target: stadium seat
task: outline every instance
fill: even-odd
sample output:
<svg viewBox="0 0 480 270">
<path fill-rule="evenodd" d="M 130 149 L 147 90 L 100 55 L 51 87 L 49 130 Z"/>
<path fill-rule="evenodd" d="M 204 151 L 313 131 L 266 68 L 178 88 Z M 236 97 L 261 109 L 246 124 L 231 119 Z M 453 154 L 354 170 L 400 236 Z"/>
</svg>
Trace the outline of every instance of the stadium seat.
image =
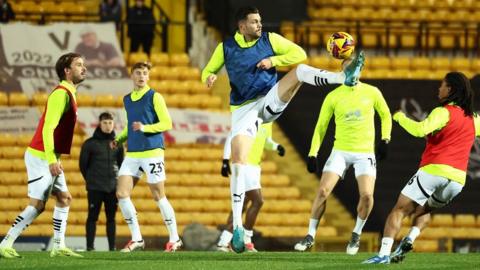
<svg viewBox="0 0 480 270">
<path fill-rule="evenodd" d="M 474 227 L 476 226 L 476 222 L 475 217 L 473 214 L 456 214 L 454 218 L 454 225 L 457 227 Z"/>
<path fill-rule="evenodd" d="M 113 95 L 109 94 L 101 94 L 96 96 L 95 95 L 95 100 L 94 102 L 96 107 L 115 107 L 116 105 L 117 100 L 116 99 Z"/>
<path fill-rule="evenodd" d="M 7 106 L 8 104 L 8 97 L 6 93 L 1 91 L 0 92 L 0 106 Z"/>
<path fill-rule="evenodd" d="M 28 106 L 30 105 L 30 101 L 29 99 L 24 93 L 20 92 L 12 92 L 10 93 L 9 94 L 9 103 L 8 101 L 9 106 Z"/>
<path fill-rule="evenodd" d="M 184 53 L 175 53 L 169 55 L 169 62 L 171 66 L 188 66 L 190 62 L 190 60 L 188 54 Z"/>
<path fill-rule="evenodd" d="M 35 92 L 32 97 L 32 105 L 36 106 L 40 106 L 43 107 L 46 105 L 48 97 L 48 94 L 44 92 Z"/>
<path fill-rule="evenodd" d="M 77 94 L 76 97 L 77 105 L 83 107 L 90 107 L 94 106 L 95 102 L 93 97 L 91 95 L 87 94 Z"/>
<path fill-rule="evenodd" d="M 12 146 L 16 144 L 16 140 L 15 136 L 9 133 L 0 133 L 0 146 Z"/>
<path fill-rule="evenodd" d="M 431 59 L 431 69 L 434 70 L 449 70 L 450 68 L 450 59 L 445 57 L 436 57 Z"/>
<path fill-rule="evenodd" d="M 26 148 L 30 143 L 33 137 L 33 134 L 21 134 L 16 136 L 16 140 L 15 141 L 17 146 Z"/>
<path fill-rule="evenodd" d="M 437 226 L 435 227 L 442 226 L 452 226 L 453 224 L 453 216 L 450 214 L 434 214 L 436 215 L 432 215 L 431 227 L 432 226 Z"/>
<path fill-rule="evenodd" d="M 154 67 L 159 66 L 168 66 L 169 62 L 169 57 L 167 53 L 152 53 L 150 59 L 150 60 L 154 66 Z"/>
<path fill-rule="evenodd" d="M 149 59 L 147 54 L 143 52 L 132 52 L 134 53 L 130 53 L 128 59 L 128 65 L 131 66 L 135 64 L 135 63 L 142 62 L 147 62 Z"/>
<path fill-rule="evenodd" d="M 374 57 L 376 58 L 371 58 L 371 60 L 367 63 L 369 68 L 376 69 L 385 70 L 389 70 L 390 68 L 391 63 L 390 62 L 390 58 L 386 57 Z"/>
</svg>

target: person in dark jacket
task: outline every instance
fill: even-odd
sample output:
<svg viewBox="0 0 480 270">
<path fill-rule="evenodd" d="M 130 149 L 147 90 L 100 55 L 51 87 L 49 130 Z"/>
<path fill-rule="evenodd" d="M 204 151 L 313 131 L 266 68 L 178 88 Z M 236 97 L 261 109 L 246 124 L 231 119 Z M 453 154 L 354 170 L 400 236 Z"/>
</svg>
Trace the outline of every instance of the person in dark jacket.
<svg viewBox="0 0 480 270">
<path fill-rule="evenodd" d="M 153 41 L 155 24 L 155 20 L 151 9 L 145 6 L 143 0 L 136 0 L 134 7 L 128 9 L 127 17 L 128 27 L 128 35 L 131 39 L 131 43 L 130 52 L 137 52 L 141 44 L 143 47 L 143 51 L 149 55 L 152 45 Z"/>
<path fill-rule="evenodd" d="M 0 0 L 0 23 L 7 23 L 11 20 L 15 19 L 15 14 L 10 4 L 7 0 Z"/>
<path fill-rule="evenodd" d="M 81 172 L 86 182 L 86 187 L 88 195 L 88 216 L 86 224 L 87 250 L 89 251 L 94 250 L 94 241 L 96 230 L 96 225 L 101 207 L 103 201 L 105 205 L 105 210 L 107 222 L 106 229 L 109 247 L 109 250 L 115 250 L 115 230 L 116 232 L 115 218 L 118 202 L 116 196 L 116 187 L 118 170 L 124 158 L 124 152 L 122 146 L 112 150 L 109 145 L 110 141 L 115 138 L 114 125 L 113 117 L 111 113 L 105 112 L 99 115 L 99 124 L 92 137 L 85 141 L 81 149 L 79 164 Z"/>
<path fill-rule="evenodd" d="M 119 29 L 120 31 L 120 25 L 122 13 L 122 8 L 119 0 L 103 0 L 100 5 L 99 8 L 100 21 L 103 22 L 115 22 L 117 32 Z"/>
</svg>

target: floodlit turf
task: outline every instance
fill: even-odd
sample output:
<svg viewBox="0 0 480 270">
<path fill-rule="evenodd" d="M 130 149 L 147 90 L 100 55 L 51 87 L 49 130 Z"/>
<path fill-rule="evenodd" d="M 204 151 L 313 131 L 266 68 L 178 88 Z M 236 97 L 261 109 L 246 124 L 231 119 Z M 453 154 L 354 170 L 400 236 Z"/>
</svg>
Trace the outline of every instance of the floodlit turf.
<svg viewBox="0 0 480 270">
<path fill-rule="evenodd" d="M 119 270 L 123 269 L 134 270 L 145 270 L 198 269 L 213 270 L 217 269 L 228 270 L 240 269 L 244 270 L 263 269 L 267 270 L 274 269 L 288 270 L 293 269 L 416 269 L 443 269 L 447 270 L 458 269 L 480 269 L 480 254 L 456 254 L 434 253 L 427 254 L 417 253 L 409 253 L 404 263 L 385 266 L 380 265 L 376 266 L 359 264 L 364 260 L 374 254 L 361 253 L 355 256 L 348 255 L 341 253 L 322 253 L 262 252 L 254 254 L 250 253 L 236 254 L 232 253 L 200 252 L 179 252 L 171 254 L 151 251 L 147 252 L 137 252 L 129 254 L 124 254 L 117 252 L 93 252 L 83 253 L 86 258 L 50 258 L 48 252 L 21 252 L 23 258 L 14 260 L 0 259 L 0 269 L 22 269 L 51 270 L 60 269 L 69 270 L 86 269 L 90 270 L 105 269 Z"/>
</svg>

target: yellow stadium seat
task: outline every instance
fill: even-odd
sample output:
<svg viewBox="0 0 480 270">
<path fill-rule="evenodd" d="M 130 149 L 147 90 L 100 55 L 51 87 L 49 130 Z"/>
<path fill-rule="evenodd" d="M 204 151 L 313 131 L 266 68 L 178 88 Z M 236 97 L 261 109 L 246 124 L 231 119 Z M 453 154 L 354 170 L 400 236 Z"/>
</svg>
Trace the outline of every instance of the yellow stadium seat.
<svg viewBox="0 0 480 270">
<path fill-rule="evenodd" d="M 192 89 L 191 93 L 194 94 L 210 94 L 210 90 L 207 86 L 207 85 L 198 80 L 194 81 L 189 81 L 192 82 Z"/>
<path fill-rule="evenodd" d="M 147 54 L 143 52 L 133 52 L 132 54 L 131 52 L 128 58 L 128 63 L 131 67 L 132 66 L 136 63 L 141 62 L 147 62 L 149 59 Z"/>
<path fill-rule="evenodd" d="M 176 94 L 186 94 L 189 92 L 190 92 L 191 85 L 189 81 L 177 81 L 171 85 L 171 93 Z M 190 102 L 191 101 L 195 98 L 190 98 Z M 186 107 L 188 107 L 187 105 Z"/>
<path fill-rule="evenodd" d="M 436 227 L 443 226 L 452 226 L 453 224 L 453 216 L 450 214 L 437 214 L 432 216 L 431 226 L 438 226 Z"/>
<path fill-rule="evenodd" d="M 16 145 L 20 147 L 27 147 L 30 143 L 33 137 L 33 134 L 21 134 L 16 136 Z"/>
<path fill-rule="evenodd" d="M 1 92 L 0 90 L 0 106 L 4 106 L 8 105 L 8 97 L 6 93 L 5 92 Z"/>
<path fill-rule="evenodd" d="M 420 240 L 415 241 L 415 251 L 418 252 L 438 252 L 439 248 L 438 240 L 424 240 L 418 239 Z"/>
<path fill-rule="evenodd" d="M 95 102 L 93 97 L 91 95 L 87 94 L 77 94 L 76 99 L 78 107 L 79 106 L 85 107 L 89 107 L 94 106 Z"/>
<path fill-rule="evenodd" d="M 9 93 L 9 105 L 12 106 L 28 106 L 30 105 L 30 101 L 28 98 L 24 93 L 20 92 L 13 92 Z"/>
<path fill-rule="evenodd" d="M 167 53 L 152 53 L 150 59 L 150 60 L 154 66 L 167 66 L 169 63 L 169 57 Z"/>
<path fill-rule="evenodd" d="M 42 106 L 42 107 L 46 105 L 48 97 L 48 94 L 43 92 L 37 92 L 33 94 L 32 99 L 32 105 L 37 106 Z"/>
<path fill-rule="evenodd" d="M 25 148 L 23 147 L 1 147 L 0 153 L 2 157 L 3 158 L 10 159 L 14 158 L 18 159 L 22 159 L 25 153 Z"/>
<path fill-rule="evenodd" d="M 0 146 L 12 146 L 16 144 L 16 140 L 15 136 L 9 133 L 0 133 Z"/>
<path fill-rule="evenodd" d="M 115 107 L 117 102 L 115 97 L 113 95 L 109 94 L 104 94 L 100 95 L 97 95 L 95 98 L 95 106 L 98 107 Z"/>
<path fill-rule="evenodd" d="M 171 66 L 188 66 L 190 62 L 190 60 L 188 54 L 184 53 L 175 53 L 170 55 L 169 56 L 169 62 Z"/>
<path fill-rule="evenodd" d="M 431 59 L 431 68 L 434 70 L 449 70 L 450 68 L 450 59 L 445 57 L 437 57 Z"/>
<path fill-rule="evenodd" d="M 391 60 L 391 65 L 392 69 L 410 69 L 410 65 L 411 59 L 408 57 L 393 57 Z"/>
<path fill-rule="evenodd" d="M 457 227 L 474 227 L 476 226 L 476 222 L 475 217 L 473 214 L 456 214 L 454 218 L 454 225 Z"/>
<path fill-rule="evenodd" d="M 411 68 L 414 70 L 429 70 L 431 66 L 431 63 L 429 58 L 423 57 L 415 57 L 417 58 L 413 58 L 411 62 Z"/>
<path fill-rule="evenodd" d="M 179 79 L 184 80 L 200 80 L 201 72 L 199 68 L 193 67 L 188 67 L 180 71 L 179 78 Z"/>
<path fill-rule="evenodd" d="M 453 58 L 451 62 L 451 69 L 457 71 L 466 71 L 470 70 L 470 60 L 467 58 Z"/>
<path fill-rule="evenodd" d="M 388 57 L 374 57 L 373 59 L 372 57 L 368 63 L 368 67 L 373 69 L 377 69 L 389 70 L 390 68 L 390 58 Z"/>
</svg>

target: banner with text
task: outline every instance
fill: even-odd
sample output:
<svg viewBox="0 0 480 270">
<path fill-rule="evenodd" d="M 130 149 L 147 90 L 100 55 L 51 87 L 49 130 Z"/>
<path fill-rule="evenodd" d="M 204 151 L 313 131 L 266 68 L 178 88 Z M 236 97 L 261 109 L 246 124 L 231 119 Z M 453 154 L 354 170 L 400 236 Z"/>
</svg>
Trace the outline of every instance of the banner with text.
<svg viewBox="0 0 480 270">
<path fill-rule="evenodd" d="M 0 126 L 0 133 L 10 133 L 15 134 L 28 133 L 33 134 L 37 126 L 38 121 L 40 117 L 40 112 L 37 108 L 19 107 L 0 107 L 0 123 L 2 123 Z"/>
<path fill-rule="evenodd" d="M 194 110 L 168 109 L 173 121 L 173 128 L 165 133 L 165 140 L 169 143 L 194 143 L 217 144 L 223 144 L 230 130 L 230 115 L 227 113 L 217 113 L 204 111 Z M 78 113 L 78 122 L 89 137 L 98 125 L 98 117 L 102 112 L 107 111 L 113 114 L 115 119 L 115 130 L 118 134 L 124 128 L 126 121 L 125 113 L 123 109 L 119 108 L 109 108 L 108 110 L 90 107 L 80 107 Z"/>
<path fill-rule="evenodd" d="M 18 22 L 10 24 L 0 24 L 0 90 L 8 92 L 21 90 L 29 96 L 38 91 L 49 92 L 59 82 L 55 69 L 55 63 L 60 56 L 69 52 L 75 52 L 80 54 L 84 57 L 87 68 L 87 79 L 78 86 L 81 92 L 93 95 L 113 93 L 117 95 L 124 95 L 131 89 L 131 84 L 116 35 L 114 23 L 58 23 L 41 26 Z"/>
</svg>

